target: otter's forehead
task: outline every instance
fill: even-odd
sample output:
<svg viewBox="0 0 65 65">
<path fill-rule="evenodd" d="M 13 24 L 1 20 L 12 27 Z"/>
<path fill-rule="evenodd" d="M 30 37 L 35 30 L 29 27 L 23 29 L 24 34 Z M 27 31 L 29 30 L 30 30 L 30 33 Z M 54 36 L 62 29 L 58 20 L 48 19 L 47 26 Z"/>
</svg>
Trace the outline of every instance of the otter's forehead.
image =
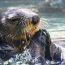
<svg viewBox="0 0 65 65">
<path fill-rule="evenodd" d="M 11 18 L 16 16 L 18 14 L 25 17 L 31 17 L 36 16 L 38 15 L 29 9 L 22 9 L 18 8 L 20 9 L 16 8 L 18 9 L 11 9 L 5 12 L 4 15 L 8 17 L 6 18 Z"/>
</svg>

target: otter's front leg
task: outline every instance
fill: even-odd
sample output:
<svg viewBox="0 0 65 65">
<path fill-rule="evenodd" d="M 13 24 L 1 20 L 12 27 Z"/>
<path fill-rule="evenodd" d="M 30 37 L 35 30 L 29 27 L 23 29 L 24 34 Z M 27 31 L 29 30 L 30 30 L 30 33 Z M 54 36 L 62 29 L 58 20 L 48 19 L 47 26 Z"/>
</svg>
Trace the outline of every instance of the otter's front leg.
<svg viewBox="0 0 65 65">
<path fill-rule="evenodd" d="M 58 47 L 53 43 L 52 42 L 49 34 L 46 30 L 46 42 L 47 44 L 45 50 L 46 50 L 45 53 L 45 58 L 51 61 L 57 62 L 61 62 L 61 49 Z"/>
<path fill-rule="evenodd" d="M 30 45 L 30 51 L 32 58 L 32 63 L 35 65 L 47 65 L 45 59 L 45 47 L 41 46 L 40 43 L 33 41 L 32 42 Z"/>
</svg>

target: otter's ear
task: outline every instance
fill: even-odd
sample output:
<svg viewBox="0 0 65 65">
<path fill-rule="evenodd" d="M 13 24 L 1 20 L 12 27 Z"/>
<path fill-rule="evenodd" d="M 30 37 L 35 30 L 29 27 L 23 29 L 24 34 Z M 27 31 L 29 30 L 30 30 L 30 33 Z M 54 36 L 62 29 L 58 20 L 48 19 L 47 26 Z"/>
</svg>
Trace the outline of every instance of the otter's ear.
<svg viewBox="0 0 65 65">
<path fill-rule="evenodd" d="M 40 18 L 37 16 L 33 16 L 32 19 L 32 24 L 35 25 L 40 21 Z"/>
</svg>

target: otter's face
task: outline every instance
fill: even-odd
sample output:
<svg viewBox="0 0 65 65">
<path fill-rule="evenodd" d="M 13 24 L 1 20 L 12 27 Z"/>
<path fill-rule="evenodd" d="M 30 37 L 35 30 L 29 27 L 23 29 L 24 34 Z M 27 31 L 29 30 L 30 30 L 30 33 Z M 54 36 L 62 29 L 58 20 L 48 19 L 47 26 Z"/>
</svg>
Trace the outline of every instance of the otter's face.
<svg viewBox="0 0 65 65">
<path fill-rule="evenodd" d="M 3 14 L 1 21 L 1 22 L 6 29 L 6 30 L 8 34 L 6 35 L 6 39 L 8 42 L 9 43 L 13 44 L 16 48 L 20 49 L 20 50 L 24 48 L 29 42 L 26 41 L 30 40 L 26 38 L 30 37 L 34 32 L 35 34 L 35 31 L 37 28 L 39 22 L 39 18 L 38 15 L 31 11 L 27 9 L 11 9 L 13 10 L 9 10 L 4 13 Z M 8 41 L 12 40 L 11 41 L 11 42 Z"/>
</svg>

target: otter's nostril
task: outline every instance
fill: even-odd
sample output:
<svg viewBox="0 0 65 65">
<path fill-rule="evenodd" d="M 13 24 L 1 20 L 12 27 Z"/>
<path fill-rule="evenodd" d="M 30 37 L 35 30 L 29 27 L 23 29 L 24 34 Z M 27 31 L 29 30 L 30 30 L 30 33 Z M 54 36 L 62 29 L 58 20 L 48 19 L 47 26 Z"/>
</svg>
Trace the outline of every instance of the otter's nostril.
<svg viewBox="0 0 65 65">
<path fill-rule="evenodd" d="M 41 19 L 37 16 L 33 16 L 32 19 L 32 23 L 33 25 L 37 24 L 40 20 Z"/>
</svg>

